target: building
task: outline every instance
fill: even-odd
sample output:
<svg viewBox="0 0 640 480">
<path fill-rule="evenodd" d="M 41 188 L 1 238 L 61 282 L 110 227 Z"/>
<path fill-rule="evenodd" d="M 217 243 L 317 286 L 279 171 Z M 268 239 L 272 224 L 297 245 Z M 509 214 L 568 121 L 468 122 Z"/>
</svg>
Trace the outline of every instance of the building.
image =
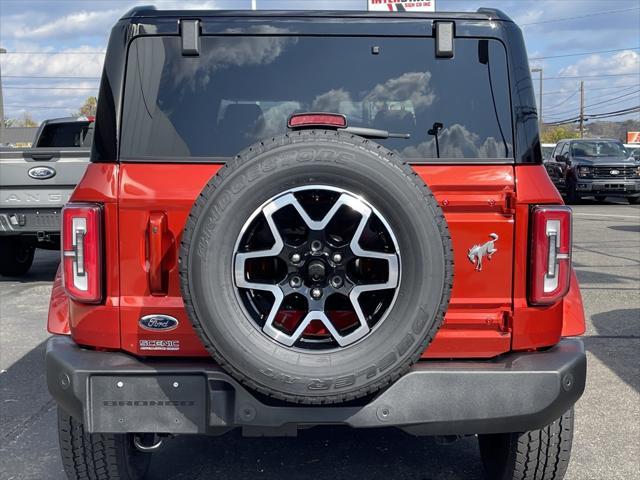
<svg viewBox="0 0 640 480">
<path fill-rule="evenodd" d="M 6 146 L 8 145 L 18 147 L 31 147 L 35 137 L 38 127 L 6 127 L 1 129 L 0 130 L 1 137 L 0 140 L 0 146 Z"/>
</svg>

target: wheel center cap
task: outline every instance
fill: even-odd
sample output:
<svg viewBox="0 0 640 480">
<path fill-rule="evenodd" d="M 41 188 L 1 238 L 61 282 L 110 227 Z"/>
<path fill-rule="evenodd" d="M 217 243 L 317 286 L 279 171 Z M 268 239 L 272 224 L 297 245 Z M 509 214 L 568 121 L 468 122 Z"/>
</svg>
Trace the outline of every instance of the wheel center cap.
<svg viewBox="0 0 640 480">
<path fill-rule="evenodd" d="M 309 263 L 307 270 L 308 278 L 313 282 L 321 282 L 325 280 L 326 276 L 326 266 L 323 261 L 319 260 L 314 260 Z"/>
</svg>

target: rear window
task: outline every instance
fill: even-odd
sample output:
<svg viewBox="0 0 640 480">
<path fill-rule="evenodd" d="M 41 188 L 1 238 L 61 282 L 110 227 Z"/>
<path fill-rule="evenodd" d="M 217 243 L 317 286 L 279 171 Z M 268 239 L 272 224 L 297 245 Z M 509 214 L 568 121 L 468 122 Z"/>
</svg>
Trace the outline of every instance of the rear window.
<svg viewBox="0 0 640 480">
<path fill-rule="evenodd" d="M 512 158 L 512 125 L 506 57 L 503 45 L 496 40 L 456 39 L 454 59 L 436 59 L 433 38 L 315 37 L 273 36 L 205 36 L 201 38 L 201 54 L 196 57 L 182 56 L 180 37 L 145 37 L 134 40 L 129 50 L 124 99 L 120 159 L 127 160 L 225 159 L 257 141 L 286 131 L 287 117 L 296 112 L 334 112 L 346 115 L 350 126 L 376 128 L 395 133 L 410 133 L 410 139 L 390 139 L 379 141 L 408 159 L 458 158 L 481 159 Z"/>
<path fill-rule="evenodd" d="M 45 125 L 36 146 L 38 147 L 61 148 L 65 148 L 82 147 L 89 128 L 90 122 L 80 121 L 60 123 L 52 123 Z"/>
</svg>

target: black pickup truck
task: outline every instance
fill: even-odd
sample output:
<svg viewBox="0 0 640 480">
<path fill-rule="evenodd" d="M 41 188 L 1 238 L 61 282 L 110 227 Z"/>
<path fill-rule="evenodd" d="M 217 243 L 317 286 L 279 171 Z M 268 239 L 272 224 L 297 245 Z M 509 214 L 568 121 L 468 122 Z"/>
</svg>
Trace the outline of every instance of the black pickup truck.
<svg viewBox="0 0 640 480">
<path fill-rule="evenodd" d="M 30 269 L 36 248 L 58 249 L 60 238 L 60 213 L 83 174 L 88 163 L 93 132 L 93 117 L 82 117 L 53 118 L 43 122 L 36 134 L 32 148 L 0 148 L 0 275 L 13 276 L 23 275 Z"/>
<path fill-rule="evenodd" d="M 568 203 L 577 203 L 585 196 L 593 196 L 597 200 L 602 200 L 606 197 L 625 197 L 632 204 L 640 203 L 640 164 L 619 140 L 607 139 L 578 139 L 574 140 L 563 140 L 558 142 L 549 160 L 543 162 L 553 182 L 560 192 L 564 194 Z"/>
</svg>

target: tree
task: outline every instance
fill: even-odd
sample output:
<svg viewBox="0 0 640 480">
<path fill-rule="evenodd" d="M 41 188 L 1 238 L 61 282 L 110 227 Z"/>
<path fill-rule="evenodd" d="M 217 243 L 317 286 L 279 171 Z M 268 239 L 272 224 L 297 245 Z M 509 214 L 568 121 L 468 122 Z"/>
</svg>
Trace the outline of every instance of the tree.
<svg viewBox="0 0 640 480">
<path fill-rule="evenodd" d="M 35 121 L 30 113 L 24 112 L 21 118 L 17 119 L 13 119 L 5 118 L 4 123 L 5 128 L 15 127 L 37 127 L 39 123 Z"/>
<path fill-rule="evenodd" d="M 97 97 L 91 96 L 85 100 L 83 104 L 80 108 L 79 111 L 74 113 L 73 116 L 79 117 L 80 116 L 95 116 L 97 107 Z"/>
<path fill-rule="evenodd" d="M 557 143 L 559 140 L 571 138 L 579 138 L 579 132 L 564 126 L 557 126 L 555 127 L 548 127 L 544 128 L 542 133 L 541 138 L 542 143 Z"/>
</svg>

